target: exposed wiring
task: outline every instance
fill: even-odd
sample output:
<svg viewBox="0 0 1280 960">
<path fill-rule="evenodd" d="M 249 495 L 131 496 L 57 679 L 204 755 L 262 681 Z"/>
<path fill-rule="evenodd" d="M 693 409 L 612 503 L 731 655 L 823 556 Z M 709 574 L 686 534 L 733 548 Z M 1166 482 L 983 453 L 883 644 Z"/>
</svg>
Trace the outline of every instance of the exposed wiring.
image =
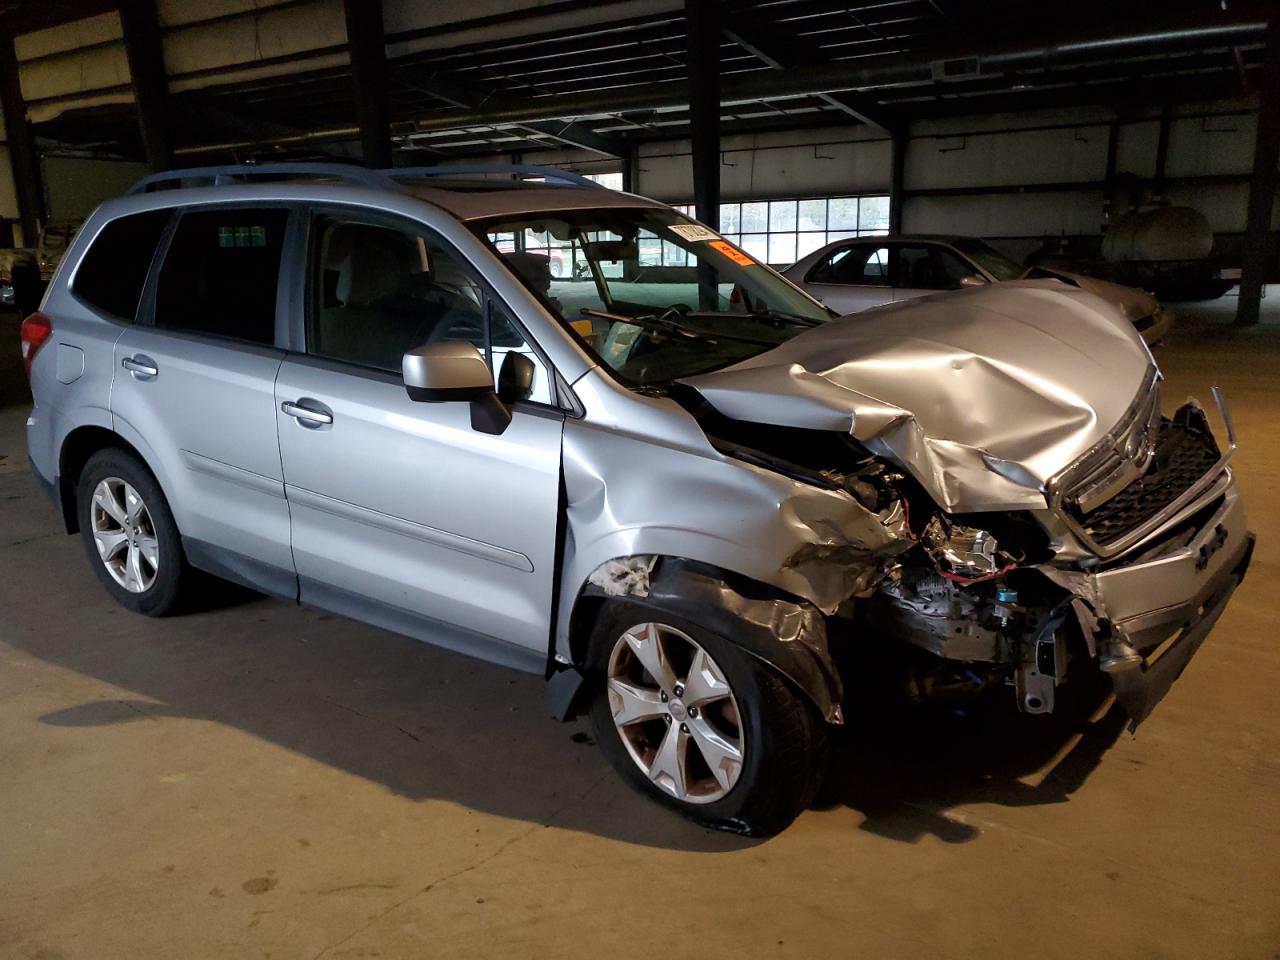
<svg viewBox="0 0 1280 960">
<path fill-rule="evenodd" d="M 937 571 L 946 580 L 966 586 L 998 579 L 1018 567 L 1018 563 L 1011 563 L 996 571 L 979 577 L 967 577 L 941 570 Z"/>
</svg>

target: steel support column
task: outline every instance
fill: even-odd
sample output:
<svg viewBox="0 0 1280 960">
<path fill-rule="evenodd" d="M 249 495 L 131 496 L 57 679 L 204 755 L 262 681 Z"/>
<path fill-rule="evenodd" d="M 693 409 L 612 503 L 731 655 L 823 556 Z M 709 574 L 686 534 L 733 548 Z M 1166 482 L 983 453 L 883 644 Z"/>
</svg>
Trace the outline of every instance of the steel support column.
<svg viewBox="0 0 1280 960">
<path fill-rule="evenodd" d="M 903 216 L 903 208 L 905 201 L 905 159 L 909 138 L 907 132 L 903 131 L 894 134 L 891 141 L 891 175 L 889 199 L 889 233 L 894 234 L 902 234 Z"/>
<path fill-rule="evenodd" d="M 33 135 L 28 121 L 20 84 L 18 65 L 12 36 L 0 38 L 0 111 L 3 115 L 22 232 L 24 246 L 35 246 L 41 224 L 45 218 L 39 163 Z"/>
<path fill-rule="evenodd" d="M 1253 325 L 1259 322 L 1262 291 L 1271 261 L 1271 225 L 1277 186 L 1277 165 L 1280 161 L 1280 17 L 1270 21 L 1267 33 L 1265 61 L 1252 176 L 1250 187 L 1242 275 L 1236 320 L 1237 325 Z"/>
<path fill-rule="evenodd" d="M 162 41 L 154 0 L 120 0 L 119 13 L 142 139 L 147 161 L 155 172 L 173 168 L 173 143 L 171 133 L 171 120 L 168 108 L 168 82 L 164 63 Z"/>
<path fill-rule="evenodd" d="M 687 24 L 687 50 L 693 191 L 697 218 L 715 229 L 719 229 L 720 159 L 720 44 L 716 5 L 712 0 L 685 0 Z"/>
<path fill-rule="evenodd" d="M 363 159 L 366 165 L 375 168 L 392 167 L 392 152 L 382 0 L 344 0 L 350 59 Z"/>
</svg>

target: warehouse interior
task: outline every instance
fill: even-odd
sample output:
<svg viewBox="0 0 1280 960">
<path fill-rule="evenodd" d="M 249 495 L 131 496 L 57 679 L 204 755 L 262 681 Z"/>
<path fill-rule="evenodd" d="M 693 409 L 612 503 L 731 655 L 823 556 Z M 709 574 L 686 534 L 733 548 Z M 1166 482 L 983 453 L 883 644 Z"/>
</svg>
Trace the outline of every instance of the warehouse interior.
<svg viewBox="0 0 1280 960">
<path fill-rule="evenodd" d="M 1279 571 L 1280 261 L 1276 189 L 1280 154 L 1280 17 L 1271 3 L 1197 0 L 1029 6 L 1009 0 L 439 0 L 0 0 L 0 285 L 11 297 L 0 313 L 0 592 L 0 957 L 35 957 L 802 956 L 1274 957 L 1280 949 L 1280 800 L 1280 654 L 1273 639 Z M 840 239 L 891 236 L 979 237 L 1016 264 L 1068 270 L 1152 291 L 1176 319 L 1153 351 L 1167 403 L 1222 388 L 1240 442 L 1231 465 L 1258 542 L 1247 581 L 1162 706 L 1132 734 L 1105 683 L 1079 684 L 1053 716 L 1023 716 L 1011 708 L 939 709 L 877 698 L 848 709 L 820 799 L 784 833 L 767 841 L 706 830 L 627 791 L 595 749 L 589 723 L 552 721 L 542 681 L 355 622 L 227 585 L 189 616 L 152 621 L 114 607 L 55 518 L 29 467 L 24 426 L 31 404 L 18 330 L 86 216 L 151 173 L 214 165 L 331 162 L 376 168 L 512 164 L 556 167 L 676 207 L 777 271 Z"/>
</svg>

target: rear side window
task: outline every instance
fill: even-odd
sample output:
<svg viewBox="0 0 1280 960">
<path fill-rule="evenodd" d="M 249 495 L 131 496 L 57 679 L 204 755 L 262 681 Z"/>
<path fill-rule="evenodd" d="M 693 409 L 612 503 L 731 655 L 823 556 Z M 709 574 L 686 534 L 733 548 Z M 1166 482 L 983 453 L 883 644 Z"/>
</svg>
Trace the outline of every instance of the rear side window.
<svg viewBox="0 0 1280 960">
<path fill-rule="evenodd" d="M 99 232 L 81 261 L 72 285 L 72 292 L 82 301 L 97 309 L 121 320 L 131 321 L 135 319 L 145 282 L 157 247 L 171 215 L 170 210 L 158 210 L 121 217 L 110 222 Z"/>
<path fill-rule="evenodd" d="M 154 321 L 157 327 L 204 333 L 264 344 L 274 343 L 277 289 L 284 232 L 288 217 L 287 209 L 263 208 L 233 208 L 183 213 L 161 268 L 156 293 Z"/>
</svg>

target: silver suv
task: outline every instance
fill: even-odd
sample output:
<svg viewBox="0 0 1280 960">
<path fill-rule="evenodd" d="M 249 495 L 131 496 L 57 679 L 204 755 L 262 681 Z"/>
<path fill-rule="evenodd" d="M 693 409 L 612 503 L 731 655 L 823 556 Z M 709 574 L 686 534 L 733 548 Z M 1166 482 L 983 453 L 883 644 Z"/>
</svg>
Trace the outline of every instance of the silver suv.
<svg viewBox="0 0 1280 960">
<path fill-rule="evenodd" d="M 660 204 L 551 170 L 471 167 L 376 172 L 336 166 L 281 165 L 185 171 L 151 177 L 89 217 L 21 336 L 35 401 L 27 432 L 32 464 L 106 589 L 125 607 L 156 617 L 178 611 L 198 571 L 548 677 L 556 714 L 589 711 L 607 758 L 638 789 L 710 825 L 763 835 L 782 829 L 810 802 L 822 777 L 830 727 L 841 723 L 846 666 L 866 654 L 905 666 L 917 690 L 955 698 L 1008 687 L 1022 712 L 1049 712 L 1072 659 L 1108 671 L 1135 725 L 1146 716 L 1205 637 L 1247 569 L 1252 542 L 1224 451 L 1197 403 L 1162 416 L 1157 368 L 1133 326 L 1097 296 L 1051 281 L 1010 282 L 884 308 L 842 320 L 716 233 Z"/>
</svg>

